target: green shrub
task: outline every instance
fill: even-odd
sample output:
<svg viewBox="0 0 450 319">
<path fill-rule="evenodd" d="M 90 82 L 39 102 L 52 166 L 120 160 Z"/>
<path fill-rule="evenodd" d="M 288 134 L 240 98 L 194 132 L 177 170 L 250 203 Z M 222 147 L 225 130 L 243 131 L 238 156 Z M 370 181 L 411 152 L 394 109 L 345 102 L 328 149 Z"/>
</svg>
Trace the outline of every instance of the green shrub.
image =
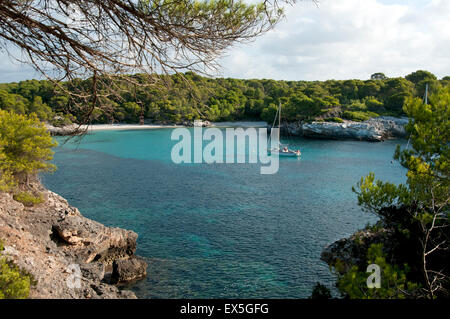
<svg viewBox="0 0 450 319">
<path fill-rule="evenodd" d="M 348 107 L 347 105 L 348 110 L 353 111 L 366 111 L 367 109 L 367 105 L 358 100 L 354 100 L 356 101 L 352 101 L 352 102 Z"/>
<path fill-rule="evenodd" d="M 34 196 L 34 195 L 27 192 L 18 192 L 20 193 L 14 195 L 13 197 L 16 201 L 20 202 L 26 206 L 30 207 L 41 203 L 44 201 L 43 197 L 41 194 L 37 196 Z"/>
<path fill-rule="evenodd" d="M 11 191 L 20 185 L 27 186 L 30 178 L 35 176 L 40 172 L 53 171 L 56 167 L 48 161 L 52 159 L 54 152 L 50 149 L 58 144 L 52 140 L 42 121 L 41 123 L 35 114 L 27 115 L 20 115 L 10 111 L 0 110 L 0 191 Z"/>
<path fill-rule="evenodd" d="M 350 120 L 357 121 L 365 121 L 371 119 L 369 118 L 380 116 L 376 113 L 367 111 L 368 112 L 354 111 L 345 111 L 343 114 L 343 118 Z"/>
<path fill-rule="evenodd" d="M 313 289 L 311 296 L 308 298 L 312 299 L 316 299 L 321 300 L 330 299 L 332 298 L 330 289 L 323 285 L 318 282 L 317 282 Z"/>
<path fill-rule="evenodd" d="M 30 288 L 34 281 L 31 275 L 21 270 L 15 265 L 4 257 L 1 256 L 1 251 L 3 251 L 3 245 L 0 240 L 0 299 L 24 299 L 28 297 L 30 290 Z"/>
<path fill-rule="evenodd" d="M 380 101 L 373 97 L 367 97 L 364 101 L 365 105 L 367 106 L 368 110 L 375 112 L 385 111 L 384 104 L 384 103 Z"/>
<path fill-rule="evenodd" d="M 327 122 L 343 123 L 344 121 L 344 120 L 338 117 L 331 117 L 324 120 Z"/>
<path fill-rule="evenodd" d="M 319 115 L 323 115 L 333 111 L 333 108 L 328 108 L 326 109 L 322 109 L 319 111 Z"/>
<path fill-rule="evenodd" d="M 0 192 L 7 192 L 9 191 L 14 187 L 15 183 L 14 177 L 12 176 L 11 172 L 7 171 L 3 171 L 3 173 L 0 169 Z M 0 161 L 2 160 L 1 151 L 0 153 Z"/>
</svg>

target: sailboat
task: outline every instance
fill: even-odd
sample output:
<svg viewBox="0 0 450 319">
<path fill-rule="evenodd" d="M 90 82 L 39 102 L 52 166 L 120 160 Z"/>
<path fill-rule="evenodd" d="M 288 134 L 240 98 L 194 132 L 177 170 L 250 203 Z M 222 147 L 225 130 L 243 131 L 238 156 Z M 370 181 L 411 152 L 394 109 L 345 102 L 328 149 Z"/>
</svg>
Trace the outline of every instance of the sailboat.
<svg viewBox="0 0 450 319">
<path fill-rule="evenodd" d="M 290 146 L 279 143 L 277 144 L 279 145 L 269 150 L 269 153 L 272 154 L 284 157 L 300 157 L 301 153 L 299 149 L 295 150 L 289 149 L 289 147 Z M 277 121 L 278 119 L 278 127 L 281 131 L 281 101 L 277 110 L 277 111 L 272 128 L 270 138 L 271 140 L 273 128 L 275 127 L 276 120 Z"/>
</svg>

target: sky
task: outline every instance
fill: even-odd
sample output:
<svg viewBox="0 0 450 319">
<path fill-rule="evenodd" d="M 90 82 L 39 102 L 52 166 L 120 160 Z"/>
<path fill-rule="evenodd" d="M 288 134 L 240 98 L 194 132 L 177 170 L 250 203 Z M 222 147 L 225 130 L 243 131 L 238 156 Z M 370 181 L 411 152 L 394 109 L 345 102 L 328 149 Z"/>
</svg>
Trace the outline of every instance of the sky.
<svg viewBox="0 0 450 319">
<path fill-rule="evenodd" d="M 318 7 L 310 1 L 304 0 L 285 8 L 285 18 L 271 31 L 257 38 L 254 42 L 233 47 L 219 62 L 222 66 L 217 76 L 247 79 L 252 78 L 261 78 L 282 80 L 368 79 L 372 73 L 383 72 L 389 77 L 403 76 L 420 69 L 428 70 L 440 78 L 450 75 L 450 0 L 319 0 Z M 28 67 L 11 61 L 6 54 L 0 54 L 0 82 L 16 81 L 38 77 L 37 73 Z"/>
</svg>

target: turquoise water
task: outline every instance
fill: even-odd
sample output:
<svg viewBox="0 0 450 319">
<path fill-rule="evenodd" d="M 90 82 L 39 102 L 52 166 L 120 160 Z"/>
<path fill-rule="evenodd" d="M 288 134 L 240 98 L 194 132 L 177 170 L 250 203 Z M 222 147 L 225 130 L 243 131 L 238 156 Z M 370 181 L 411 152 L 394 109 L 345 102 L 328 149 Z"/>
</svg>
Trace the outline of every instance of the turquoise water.
<svg viewBox="0 0 450 319">
<path fill-rule="evenodd" d="M 307 298 L 315 283 L 319 281 L 331 287 L 335 279 L 324 262 L 320 261 L 320 253 L 324 246 L 350 234 L 377 219 L 359 208 L 351 188 L 363 176 L 373 170 L 378 178 L 395 182 L 405 181 L 405 171 L 396 163 L 391 161 L 396 145 L 404 142 L 390 141 L 379 143 L 298 139 L 289 141 L 291 148 L 302 148 L 302 158 L 281 158 L 279 172 L 274 175 L 260 175 L 260 164 L 205 164 L 175 165 L 170 160 L 171 147 L 177 142 L 170 140 L 171 129 L 153 129 L 155 130 L 102 131 L 86 136 L 80 142 L 71 141 L 57 148 L 54 160 L 59 169 L 56 173 L 43 177 L 44 184 L 50 189 L 60 194 L 85 215 L 106 225 L 131 229 L 139 234 L 137 253 L 149 261 L 148 277 L 130 287 L 140 298 Z"/>
</svg>

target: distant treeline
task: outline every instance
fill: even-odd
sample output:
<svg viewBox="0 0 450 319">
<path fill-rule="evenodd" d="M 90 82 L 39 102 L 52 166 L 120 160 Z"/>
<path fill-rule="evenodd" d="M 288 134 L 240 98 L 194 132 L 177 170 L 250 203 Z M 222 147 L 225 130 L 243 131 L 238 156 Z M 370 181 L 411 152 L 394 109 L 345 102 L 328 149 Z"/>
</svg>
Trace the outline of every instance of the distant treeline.
<svg viewBox="0 0 450 319">
<path fill-rule="evenodd" d="M 450 86 L 450 76 L 439 80 L 431 72 L 419 70 L 402 78 L 388 78 L 382 73 L 374 73 L 369 80 L 291 81 L 259 80 L 245 80 L 226 78 L 210 79 L 188 71 L 183 75 L 179 74 L 164 76 L 165 84 L 158 86 L 133 85 L 122 82 L 115 84 L 120 88 L 118 96 L 102 97 L 99 102 L 115 111 L 107 114 L 100 108 L 95 108 L 90 117 L 91 123 L 105 123 L 118 122 L 137 123 L 141 114 L 149 121 L 160 123 L 181 123 L 198 119 L 206 119 L 212 121 L 256 120 L 273 121 L 279 103 L 283 104 L 283 119 L 289 121 L 308 120 L 342 121 L 342 119 L 361 121 L 380 115 L 403 116 L 402 108 L 406 99 L 413 96 L 423 97 L 427 83 L 430 93 L 442 86 Z M 12 110 L 19 114 L 34 113 L 42 120 L 58 126 L 73 122 L 79 122 L 84 114 L 79 114 L 76 108 L 71 107 L 72 99 L 48 80 L 28 80 L 17 83 L 0 84 L 0 109 Z M 63 84 L 68 91 L 89 86 L 91 79 L 69 81 Z M 145 84 L 145 77 L 141 75 L 132 75 L 133 79 L 139 83 Z"/>
</svg>

